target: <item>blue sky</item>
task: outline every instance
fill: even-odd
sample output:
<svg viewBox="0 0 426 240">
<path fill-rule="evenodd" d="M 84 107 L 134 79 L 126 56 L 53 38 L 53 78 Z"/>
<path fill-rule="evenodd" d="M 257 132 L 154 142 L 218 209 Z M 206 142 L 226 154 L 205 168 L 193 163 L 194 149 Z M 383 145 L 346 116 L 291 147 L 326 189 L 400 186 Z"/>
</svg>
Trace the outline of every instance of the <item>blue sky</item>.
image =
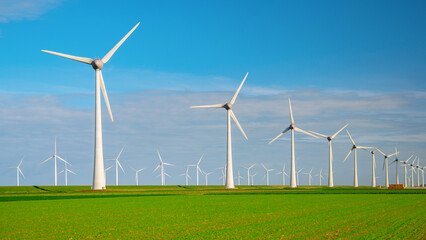
<svg viewBox="0 0 426 240">
<path fill-rule="evenodd" d="M 13 170 L 7 169 L 25 155 L 23 170 L 28 175 L 23 185 L 46 185 L 52 182 L 51 166 L 37 164 L 50 155 L 54 136 L 58 136 L 58 148 L 73 165 L 79 176 L 69 180 L 71 184 L 91 184 L 94 112 L 93 107 L 94 72 L 89 66 L 43 53 L 41 48 L 86 57 L 103 57 L 138 21 L 142 23 L 104 67 L 103 72 L 116 122 L 108 123 L 107 112 L 103 108 L 105 156 L 117 154 L 122 145 L 127 145 L 122 160 L 127 172 L 122 184 L 133 184 L 130 167 L 146 167 L 145 184 L 156 184 L 161 181 L 150 174 L 155 165 L 157 148 L 163 151 L 164 158 L 179 166 L 171 170 L 171 184 L 182 184 L 185 178 L 177 176 L 184 171 L 183 165 L 197 160 L 202 153 L 206 153 L 205 169 L 211 171 L 225 163 L 225 112 L 218 110 L 189 110 L 189 105 L 223 103 L 229 100 L 246 72 L 250 73 L 235 107 L 235 112 L 248 135 L 249 141 L 243 140 L 239 131 L 233 131 L 235 166 L 259 162 L 278 169 L 284 162 L 289 167 L 289 145 L 288 136 L 270 146 L 265 143 L 288 126 L 287 98 L 291 96 L 296 120 L 301 128 L 331 134 L 349 121 L 349 131 L 365 145 L 384 146 L 384 151 L 391 152 L 396 147 L 401 148 L 401 158 L 408 158 L 411 154 L 424 155 L 425 134 L 426 72 L 426 4 L 421 1 L 180 1 L 86 1 L 24 0 L 0 2 L 0 72 L 0 185 L 13 185 L 16 179 Z M 296 134 L 299 165 L 304 168 L 327 169 L 327 143 Z M 343 134 L 335 140 L 336 184 L 352 184 L 350 162 L 341 163 L 350 146 L 347 136 Z M 369 184 L 369 156 L 360 154 L 366 160 L 360 160 L 361 184 Z M 216 171 L 209 182 L 219 184 Z M 279 176 L 271 182 L 279 184 Z M 262 183 L 265 178 L 261 177 L 256 182 Z"/>
</svg>

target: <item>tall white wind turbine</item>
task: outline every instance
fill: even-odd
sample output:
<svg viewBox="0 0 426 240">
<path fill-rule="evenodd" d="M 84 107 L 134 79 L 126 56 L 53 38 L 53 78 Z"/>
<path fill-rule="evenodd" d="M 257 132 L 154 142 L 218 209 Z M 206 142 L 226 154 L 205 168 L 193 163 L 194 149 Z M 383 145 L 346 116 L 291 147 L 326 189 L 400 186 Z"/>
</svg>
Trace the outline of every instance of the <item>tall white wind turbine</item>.
<svg viewBox="0 0 426 240">
<path fill-rule="evenodd" d="M 277 175 L 282 174 L 283 177 L 282 182 L 283 187 L 285 184 L 285 176 L 289 176 L 288 175 L 285 171 L 285 165 L 284 163 L 282 171 L 275 174 Z"/>
<path fill-rule="evenodd" d="M 409 186 L 407 184 L 407 169 L 408 161 L 414 156 L 412 155 L 411 154 L 410 158 L 409 158 L 405 161 L 401 161 L 401 164 L 404 165 L 404 187 L 405 187 Z"/>
<path fill-rule="evenodd" d="M 351 136 L 349 132 L 346 130 L 347 133 L 353 145 L 351 149 L 345 158 L 344 161 L 345 162 L 348 157 L 349 157 L 350 153 L 354 152 L 354 187 L 358 187 L 358 183 L 357 166 L 357 159 L 356 150 L 359 149 L 370 149 L 370 147 L 365 147 L 356 145 Z"/>
<path fill-rule="evenodd" d="M 191 167 L 196 167 L 196 184 L 198 187 L 199 183 L 199 173 L 203 173 L 202 169 L 199 166 L 203 158 L 204 154 L 200 157 L 200 158 L 198 162 L 195 164 L 190 165 L 186 165 L 186 166 Z"/>
<path fill-rule="evenodd" d="M 119 153 L 116 158 L 110 159 L 106 159 L 109 161 L 115 161 L 116 178 L 116 185 L 118 186 L 118 168 L 119 166 L 124 174 L 125 174 L 125 172 L 121 164 L 118 160 L 122 153 L 124 149 L 124 146 Z"/>
<path fill-rule="evenodd" d="M 53 158 L 54 160 L 54 178 L 55 186 L 57 186 L 57 174 L 58 176 L 57 167 L 57 158 L 64 162 L 66 164 L 72 165 L 67 162 L 67 161 L 57 155 L 56 146 L 56 136 L 55 138 L 54 151 L 54 155 L 50 157 L 39 164 L 42 164 L 48 161 Z"/>
<path fill-rule="evenodd" d="M 247 179 L 247 185 L 250 185 L 250 169 L 254 167 L 256 164 L 252 164 L 251 166 L 247 167 L 241 166 L 247 170 L 247 177 L 248 181 Z"/>
<path fill-rule="evenodd" d="M 135 171 L 135 177 L 136 185 L 138 186 L 139 185 L 138 180 L 139 171 L 140 173 L 142 171 L 146 168 L 136 169 L 132 168 L 133 171 Z"/>
<path fill-rule="evenodd" d="M 329 176 L 328 187 L 334 187 L 333 176 L 332 165 L 333 157 L 332 150 L 332 146 L 331 141 L 344 129 L 349 125 L 347 123 L 346 125 L 342 127 L 342 128 L 332 135 L 331 136 L 327 136 L 322 134 L 317 133 L 313 131 L 308 131 L 315 134 L 328 140 L 329 148 Z"/>
<path fill-rule="evenodd" d="M 20 174 L 25 178 L 24 174 L 23 173 L 20 168 L 21 165 L 24 159 L 24 157 L 23 157 L 18 165 L 19 166 L 13 167 L 8 167 L 11 168 L 16 168 L 17 170 L 17 186 L 20 186 Z"/>
<path fill-rule="evenodd" d="M 325 179 L 322 174 L 322 168 L 319 173 L 319 174 L 314 175 L 319 177 L 319 185 L 322 186 L 322 179 L 324 179 L 325 181 Z"/>
<path fill-rule="evenodd" d="M 395 146 L 395 157 L 396 157 L 394 161 L 391 162 L 389 166 L 395 163 L 396 163 L 396 184 L 399 184 L 399 174 L 398 167 L 398 163 L 401 162 L 398 157 L 397 152 L 398 154 L 397 149 Z"/>
<path fill-rule="evenodd" d="M 411 187 L 414 187 L 414 181 L 415 167 L 414 169 L 415 165 L 414 165 L 417 158 L 417 156 L 416 156 L 411 164 L 409 164 L 411 167 Z"/>
<path fill-rule="evenodd" d="M 65 163 L 64 171 L 63 169 L 62 171 L 58 173 L 58 175 L 62 173 L 64 173 L 65 177 L 65 186 L 67 186 L 67 178 L 68 172 L 73 174 L 76 175 L 78 175 L 72 171 L 71 170 L 67 168 L 67 163 Z"/>
<path fill-rule="evenodd" d="M 271 169 L 265 168 L 267 167 L 263 164 L 261 164 L 262 166 L 265 170 L 265 174 L 267 182 L 266 186 L 267 185 L 269 185 L 269 172 L 273 171 L 275 169 Z"/>
<path fill-rule="evenodd" d="M 233 104 L 234 104 L 241 89 L 248 75 L 247 73 L 244 78 L 239 87 L 232 98 L 228 103 L 222 104 L 211 105 L 197 106 L 191 106 L 191 108 L 223 108 L 227 110 L 227 158 L 226 177 L 226 181 L 225 188 L 229 189 L 230 188 L 235 188 L 233 174 L 232 152 L 231 129 L 231 117 L 239 128 L 242 133 L 246 139 L 248 139 L 245 133 L 232 110 Z"/>
<path fill-rule="evenodd" d="M 417 187 L 420 187 L 420 173 L 421 169 L 419 165 L 419 157 L 417 163 L 416 169 L 417 167 Z"/>
<path fill-rule="evenodd" d="M 381 150 L 377 148 L 377 149 L 379 152 L 380 153 L 384 156 L 384 163 L 383 167 L 385 170 L 385 186 L 388 187 L 389 187 L 388 169 L 388 158 L 397 154 L 397 152 L 393 153 L 394 154 L 387 155 L 381 151 Z"/>
<path fill-rule="evenodd" d="M 101 98 L 100 94 L 101 88 L 103 94 L 106 105 L 108 109 L 111 120 L 113 121 L 113 117 L 108 98 L 102 74 L 101 70 L 106 62 L 107 63 L 116 51 L 122 44 L 132 33 L 136 29 L 140 23 L 137 23 L 108 53 L 101 59 L 94 59 L 83 57 L 79 57 L 55 52 L 44 50 L 41 51 L 48 53 L 77 61 L 91 65 L 95 71 L 95 140 L 94 168 L 93 181 L 92 189 L 96 190 L 100 190 L 105 189 L 106 181 L 105 176 L 103 155 L 102 132 L 101 107 Z"/>
<path fill-rule="evenodd" d="M 422 167 L 420 168 L 422 172 L 422 187 L 425 187 L 424 180 L 424 168 L 426 167 Z"/>
<path fill-rule="evenodd" d="M 167 163 L 163 161 L 161 156 L 158 150 L 157 151 L 160 162 L 159 165 L 155 168 L 153 172 L 157 171 L 160 167 L 161 172 L 160 174 L 162 182 L 162 185 L 165 185 L 165 176 L 169 176 L 169 177 L 171 176 L 166 173 L 165 174 L 164 165 L 172 166 L 176 166 L 175 165 L 168 163 Z"/>
<path fill-rule="evenodd" d="M 288 99 L 289 103 L 290 119 L 290 126 L 285 129 L 282 133 L 278 134 L 278 136 L 271 140 L 268 144 L 270 144 L 283 135 L 288 131 L 291 130 L 291 175 L 290 179 L 291 179 L 290 183 L 290 187 L 292 188 L 296 188 L 297 187 L 296 178 L 296 174 L 294 146 L 294 131 L 296 131 L 318 138 L 317 136 L 303 130 L 295 126 L 295 125 L 292 112 L 291 103 L 290 99 Z"/>
<path fill-rule="evenodd" d="M 297 184 L 298 186 L 300 181 L 299 180 L 299 173 L 304 169 L 302 168 L 296 172 L 297 180 Z"/>
<path fill-rule="evenodd" d="M 189 168 L 187 165 L 186 172 L 185 173 L 180 175 L 181 176 L 185 176 L 185 182 L 187 186 L 190 178 L 191 180 L 191 178 L 188 172 L 189 172 Z"/>
</svg>

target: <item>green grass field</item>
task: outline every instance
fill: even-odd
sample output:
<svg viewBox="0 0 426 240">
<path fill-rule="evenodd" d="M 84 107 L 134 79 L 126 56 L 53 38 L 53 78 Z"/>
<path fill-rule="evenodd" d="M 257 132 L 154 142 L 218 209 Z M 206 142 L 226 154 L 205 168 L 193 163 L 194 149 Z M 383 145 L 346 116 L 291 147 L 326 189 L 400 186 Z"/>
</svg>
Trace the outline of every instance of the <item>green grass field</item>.
<svg viewBox="0 0 426 240">
<path fill-rule="evenodd" d="M 280 186 L 247 186 L 234 190 L 226 190 L 221 186 L 196 187 L 192 186 L 129 186 L 109 187 L 107 192 L 92 192 L 88 186 L 50 187 L 0 187 L 0 239 L 69 239 L 98 238 L 123 239 L 182 239 L 186 238 L 205 239 L 226 239 L 233 238 L 262 239 L 353 239 L 426 239 L 426 189 L 389 190 L 383 189 L 340 187 L 330 189 L 325 187 L 303 187 L 295 189 L 284 188 Z"/>
</svg>

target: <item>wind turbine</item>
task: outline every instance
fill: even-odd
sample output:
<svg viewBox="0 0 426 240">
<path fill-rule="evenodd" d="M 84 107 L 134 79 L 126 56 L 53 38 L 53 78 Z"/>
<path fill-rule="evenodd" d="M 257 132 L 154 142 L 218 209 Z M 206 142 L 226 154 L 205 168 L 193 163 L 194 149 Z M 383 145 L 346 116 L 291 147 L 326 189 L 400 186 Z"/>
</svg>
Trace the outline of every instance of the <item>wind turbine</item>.
<svg viewBox="0 0 426 240">
<path fill-rule="evenodd" d="M 189 171 L 189 167 L 187 165 L 186 172 L 185 173 L 180 175 L 181 176 L 185 176 L 186 184 L 187 186 L 188 184 L 188 179 L 192 179 L 191 178 L 188 172 Z"/>
<path fill-rule="evenodd" d="M 223 108 L 227 110 L 227 158 L 226 179 L 226 183 L 225 187 L 228 189 L 231 188 L 235 188 L 234 183 L 233 174 L 232 157 L 232 153 L 231 130 L 231 117 L 239 128 L 242 133 L 247 140 L 248 140 L 247 136 L 246 135 L 232 110 L 233 105 L 235 102 L 237 98 L 238 94 L 248 75 L 248 73 L 247 73 L 244 78 L 239 87 L 230 101 L 230 102 L 223 104 L 210 105 L 198 106 L 192 106 L 189 108 Z"/>
<path fill-rule="evenodd" d="M 138 182 L 138 173 L 144 170 L 144 168 L 139 169 L 137 170 L 133 168 L 132 169 L 134 172 L 135 170 L 135 177 L 136 185 L 138 186 L 139 185 Z"/>
<path fill-rule="evenodd" d="M 347 155 L 343 162 L 347 161 L 346 160 L 349 156 L 351 152 L 354 152 L 354 187 L 358 187 L 358 183 L 357 168 L 357 159 L 356 150 L 359 149 L 369 149 L 370 147 L 357 146 L 353 140 L 349 132 L 346 130 L 347 133 L 350 138 L 351 142 L 352 142 L 353 146 Z"/>
<path fill-rule="evenodd" d="M 261 164 L 262 166 L 265 170 L 265 174 L 267 181 L 267 185 L 269 185 L 269 172 L 274 170 L 275 169 L 271 169 L 265 168 L 267 167 L 263 164 Z"/>
<path fill-rule="evenodd" d="M 255 174 L 251 175 L 251 184 L 253 187 L 254 183 L 254 176 L 256 176 L 256 172 Z"/>
<path fill-rule="evenodd" d="M 319 185 L 322 186 L 322 184 L 321 180 L 324 179 L 325 181 L 325 179 L 322 174 L 322 168 L 319 173 L 320 174 L 316 174 L 315 176 L 319 176 Z"/>
<path fill-rule="evenodd" d="M 23 173 L 20 168 L 20 166 L 22 163 L 24 159 L 24 157 L 23 157 L 17 167 L 8 167 L 11 168 L 16 168 L 17 170 L 17 186 L 20 186 L 20 183 L 19 178 L 20 174 L 25 178 L 24 174 Z"/>
<path fill-rule="evenodd" d="M 282 180 L 283 183 L 283 187 L 285 184 L 285 176 L 289 176 L 288 175 L 285 171 L 285 165 L 284 163 L 282 171 L 275 174 L 277 175 L 282 174 L 283 178 L 283 182 Z"/>
<path fill-rule="evenodd" d="M 45 50 L 41 51 L 48 53 L 77 61 L 91 65 L 95 71 L 95 140 L 94 170 L 93 178 L 93 182 L 92 189 L 96 190 L 100 190 L 105 189 L 106 182 L 104 168 L 103 150 L 102 137 L 102 131 L 101 108 L 101 98 L 100 94 L 101 88 L 103 94 L 106 105 L 108 109 L 111 120 L 113 121 L 113 117 L 108 98 L 102 74 L 101 70 L 106 62 L 107 63 L 116 51 L 122 44 L 132 33 L 136 29 L 140 23 L 137 23 L 108 53 L 101 59 L 94 59 L 69 55 Z"/>
<path fill-rule="evenodd" d="M 422 172 L 422 187 L 425 187 L 424 182 L 424 168 L 426 167 L 422 167 L 420 168 Z"/>
<path fill-rule="evenodd" d="M 396 184 L 399 184 L 399 179 L 398 166 L 398 162 L 401 162 L 398 157 L 397 152 L 398 154 L 397 149 L 395 146 L 395 156 L 396 156 L 395 160 L 391 162 L 389 166 L 395 163 L 396 163 Z"/>
<path fill-rule="evenodd" d="M 70 164 L 65 160 L 57 155 L 56 148 L 56 136 L 55 138 L 55 142 L 54 155 L 50 157 L 39 164 L 42 164 L 48 161 L 53 158 L 54 160 L 55 167 L 54 172 L 55 182 L 55 186 L 57 186 L 57 158 L 64 162 L 65 163 L 70 165 L 71 167 L 71 164 Z"/>
<path fill-rule="evenodd" d="M 116 158 L 112 159 L 106 159 L 109 161 L 115 161 L 116 178 L 116 185 L 118 185 L 118 168 L 119 166 L 124 174 L 125 174 L 125 172 L 121 164 L 118 160 L 122 153 L 124 149 L 124 147 L 123 147 Z"/>
<path fill-rule="evenodd" d="M 414 187 L 414 176 L 415 172 L 414 165 L 417 158 L 417 155 L 411 164 L 410 163 L 411 169 L 411 173 L 412 171 L 411 176 L 411 187 Z"/>
<path fill-rule="evenodd" d="M 379 152 L 380 153 L 384 156 L 384 163 L 383 168 L 385 168 L 385 186 L 388 187 L 389 187 L 388 169 L 388 158 L 392 156 L 397 154 L 397 152 L 393 153 L 394 154 L 387 155 L 381 151 L 381 150 L 377 148 L 377 149 Z"/>
<path fill-rule="evenodd" d="M 241 176 L 240 175 L 239 169 L 237 173 L 238 173 L 237 180 L 238 178 L 238 183 L 239 187 L 241 184 L 240 185 L 240 180 L 244 178 Z"/>
<path fill-rule="evenodd" d="M 221 170 L 221 174 L 222 174 L 219 178 L 220 180 L 221 178 L 224 186 L 225 184 L 225 174 L 224 167 L 219 167 L 221 168 L 217 168 L 215 169 L 220 169 Z"/>
<path fill-rule="evenodd" d="M 108 172 L 113 166 L 113 165 L 109 167 L 104 170 L 104 173 L 106 179 L 106 172 Z"/>
<path fill-rule="evenodd" d="M 252 164 L 251 166 L 247 167 L 241 166 L 246 169 L 247 169 L 247 176 L 248 182 L 247 180 L 247 185 L 250 185 L 250 169 L 254 167 L 256 164 Z"/>
<path fill-rule="evenodd" d="M 201 172 L 204 174 L 205 178 L 205 185 L 208 185 L 208 175 L 212 174 L 212 172 L 207 173 L 203 171 Z"/>
<path fill-rule="evenodd" d="M 308 177 L 309 185 L 311 185 L 311 178 L 312 178 L 311 174 L 313 170 L 313 167 L 310 171 L 310 172 L 303 173 L 309 176 Z"/>
<path fill-rule="evenodd" d="M 409 158 L 405 161 L 400 162 L 404 165 L 404 187 L 405 187 L 409 186 L 407 184 L 407 169 L 408 161 L 414 156 L 412 155 L 411 154 L 410 158 Z"/>
<path fill-rule="evenodd" d="M 299 173 L 304 169 L 302 168 L 296 172 L 297 178 L 297 185 L 299 185 Z"/>
<path fill-rule="evenodd" d="M 329 180 L 328 187 L 334 187 L 333 176 L 332 165 L 333 157 L 332 150 L 332 146 L 331 142 L 342 130 L 348 126 L 348 124 L 347 124 L 344 126 L 334 134 L 330 136 L 328 136 L 314 132 L 315 131 L 308 131 L 322 137 L 328 140 L 329 148 Z"/>
<path fill-rule="evenodd" d="M 294 131 L 296 131 L 318 138 L 317 136 L 303 130 L 295 126 L 295 125 L 292 112 L 291 103 L 290 99 L 288 99 L 289 103 L 290 117 L 290 126 L 288 127 L 281 133 L 278 136 L 271 140 L 268 144 L 270 144 L 283 135 L 288 131 L 291 130 L 291 175 L 290 179 L 291 179 L 290 183 L 290 187 L 292 188 L 296 188 L 297 187 L 296 180 L 295 160 L 294 145 Z"/>
<path fill-rule="evenodd" d="M 185 166 L 196 167 L 196 181 L 198 187 L 199 184 L 199 172 L 202 173 L 203 173 L 203 172 L 199 166 L 200 162 L 201 162 L 204 155 L 204 153 L 200 158 L 198 162 L 196 163 L 198 164 L 188 165 Z"/>
<path fill-rule="evenodd" d="M 375 170 L 376 166 L 375 161 L 375 154 L 377 150 L 377 149 L 372 150 L 366 149 L 363 150 L 367 151 L 372 154 L 372 187 L 376 187 L 376 183 Z"/>
<path fill-rule="evenodd" d="M 420 187 L 420 168 L 419 163 L 419 159 L 418 157 L 417 167 L 416 165 L 417 171 L 417 181 L 418 185 L 416 186 Z"/>
<path fill-rule="evenodd" d="M 153 172 L 154 172 L 160 168 L 161 168 L 161 172 L 160 174 L 162 182 L 162 185 L 165 185 L 165 175 L 166 175 L 170 177 L 171 176 L 166 173 L 165 173 L 164 169 L 164 165 L 172 166 L 176 166 L 174 165 L 169 163 L 163 162 L 163 161 L 160 154 L 158 150 L 157 151 L 160 162 L 159 165 L 155 168 Z"/>
<path fill-rule="evenodd" d="M 63 171 L 62 169 L 62 171 L 58 173 L 58 175 L 62 173 L 64 173 L 65 177 L 65 184 L 67 187 L 67 173 L 69 172 L 75 175 L 77 175 L 77 174 L 67 168 L 67 163 L 65 163 L 65 167 Z"/>
</svg>

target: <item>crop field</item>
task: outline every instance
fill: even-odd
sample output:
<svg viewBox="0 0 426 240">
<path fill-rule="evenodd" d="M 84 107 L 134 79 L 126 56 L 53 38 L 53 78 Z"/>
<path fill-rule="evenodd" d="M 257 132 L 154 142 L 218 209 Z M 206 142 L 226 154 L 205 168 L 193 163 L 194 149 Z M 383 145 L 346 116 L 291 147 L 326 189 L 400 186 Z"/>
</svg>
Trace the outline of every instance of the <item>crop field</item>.
<svg viewBox="0 0 426 240">
<path fill-rule="evenodd" d="M 330 189 L 325 187 L 302 187 L 295 189 L 284 188 L 280 186 L 247 186 L 232 190 L 226 190 L 221 186 L 128 186 L 108 187 L 108 191 L 92 192 L 88 186 L 54 187 L 26 186 L 28 187 L 0 187 L 0 239 L 84 239 L 89 238 L 132 239 L 226 239 L 233 238 L 256 239 L 416 239 L 426 239 L 426 189 L 389 190 L 385 189 L 338 187 Z"/>
</svg>

